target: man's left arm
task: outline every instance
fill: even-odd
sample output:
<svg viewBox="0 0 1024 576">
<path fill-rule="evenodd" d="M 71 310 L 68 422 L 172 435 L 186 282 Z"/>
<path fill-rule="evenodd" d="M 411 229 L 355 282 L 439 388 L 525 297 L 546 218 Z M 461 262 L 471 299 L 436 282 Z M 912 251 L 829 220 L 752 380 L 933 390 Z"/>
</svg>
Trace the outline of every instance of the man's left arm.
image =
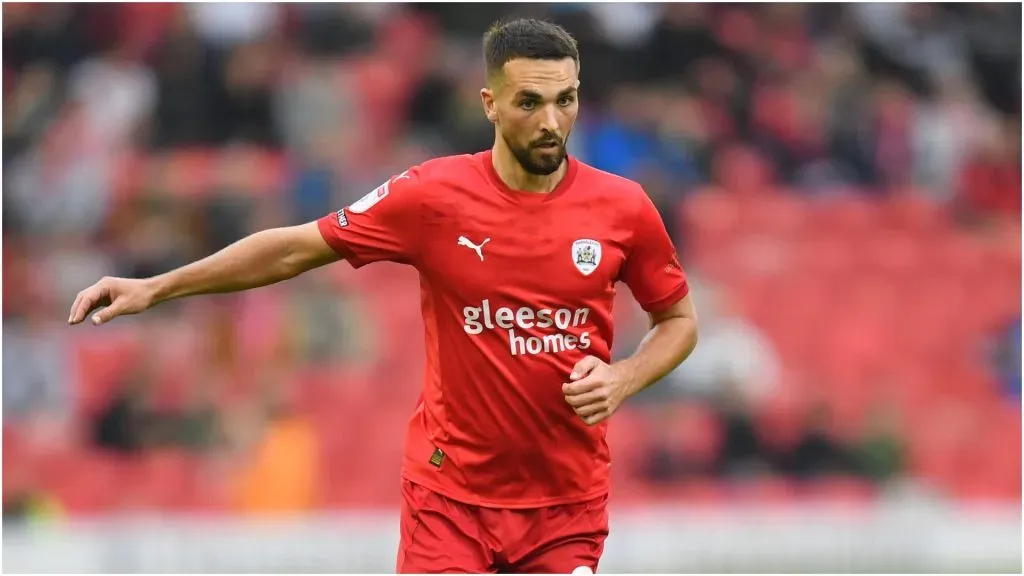
<svg viewBox="0 0 1024 576">
<path fill-rule="evenodd" d="M 635 223 L 632 246 L 623 271 L 623 279 L 643 309 L 650 315 L 652 327 L 632 357 L 610 365 L 591 355 L 577 363 L 563 389 L 566 400 L 584 421 L 592 425 L 609 417 L 625 400 L 668 374 L 691 354 L 697 343 L 697 317 L 684 272 L 679 262 L 675 248 L 653 203 L 644 195 Z"/>
<path fill-rule="evenodd" d="M 613 369 L 622 373 L 626 398 L 632 396 L 662 378 L 673 370 L 691 354 L 696 346 L 698 335 L 696 313 L 690 293 L 684 298 L 664 310 L 651 313 L 651 328 L 640 344 L 636 352 L 630 357 L 612 365 Z"/>
</svg>

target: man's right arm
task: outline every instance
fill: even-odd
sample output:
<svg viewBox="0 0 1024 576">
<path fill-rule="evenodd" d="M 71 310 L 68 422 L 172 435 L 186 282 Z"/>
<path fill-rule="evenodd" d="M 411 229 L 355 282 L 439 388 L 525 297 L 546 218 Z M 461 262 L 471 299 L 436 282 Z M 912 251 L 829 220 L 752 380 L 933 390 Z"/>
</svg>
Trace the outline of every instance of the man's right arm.
<svg viewBox="0 0 1024 576">
<path fill-rule="evenodd" d="M 315 221 L 297 226 L 268 229 L 251 235 L 206 258 L 159 276 L 152 278 L 155 299 L 157 303 L 172 299 L 196 295 L 241 291 L 264 286 L 292 278 L 307 271 L 340 260 L 339 254 L 326 243 Z"/>
<path fill-rule="evenodd" d="M 195 295 L 241 291 L 264 286 L 286 280 L 312 269 L 345 258 L 355 269 L 375 261 L 414 263 L 420 247 L 420 224 L 423 187 L 419 167 L 413 167 L 384 183 L 347 208 L 328 214 L 316 221 L 298 226 L 269 229 L 249 236 L 206 258 L 159 276 L 146 279 L 105 278 L 78 294 L 69 317 L 69 324 L 80 323 L 97 309 L 104 308 L 92 316 L 93 324 L 101 324 L 121 315 L 138 313 L 164 301 Z"/>
<path fill-rule="evenodd" d="M 105 278 L 78 294 L 70 312 L 69 323 L 76 324 L 81 322 L 99 307 L 106 307 L 93 316 L 93 324 L 101 324 L 121 315 L 138 313 L 167 300 L 197 295 L 243 291 L 272 284 L 292 278 L 304 272 L 341 259 L 341 255 L 325 241 L 316 221 L 302 225 L 270 229 L 250 235 L 206 258 L 158 276 L 144 279 Z"/>
</svg>

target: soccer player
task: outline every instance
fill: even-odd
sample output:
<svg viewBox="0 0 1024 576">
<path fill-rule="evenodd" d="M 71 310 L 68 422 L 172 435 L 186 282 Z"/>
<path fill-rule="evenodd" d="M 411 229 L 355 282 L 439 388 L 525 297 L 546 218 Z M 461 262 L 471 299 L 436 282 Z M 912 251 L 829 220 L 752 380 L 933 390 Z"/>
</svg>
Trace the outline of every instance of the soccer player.
<svg viewBox="0 0 1024 576">
<path fill-rule="evenodd" d="M 585 165 L 566 153 L 566 143 L 577 116 L 580 60 L 575 40 L 559 26 L 537 20 L 517 20 L 493 27 L 484 37 L 487 80 L 481 95 L 484 112 L 496 129 L 491 151 L 433 159 L 398 174 L 351 205 L 309 224 L 261 231 L 191 265 L 148 279 L 105 278 L 77 295 L 68 322 L 102 324 L 177 297 L 251 289 L 284 280 L 343 258 L 356 268 L 382 260 L 408 264 L 420 271 L 427 368 L 420 402 L 408 424 L 402 480 L 403 502 L 397 570 L 404 573 L 468 572 L 569 573 L 580 566 L 596 571 L 608 532 L 609 450 L 606 441 L 606 423 L 624 401 L 674 369 L 696 346 L 697 322 L 684 273 L 657 210 L 638 184 Z M 617 281 L 625 283 L 652 320 L 650 332 L 632 357 L 609 365 L 613 333 L 612 306 Z"/>
</svg>

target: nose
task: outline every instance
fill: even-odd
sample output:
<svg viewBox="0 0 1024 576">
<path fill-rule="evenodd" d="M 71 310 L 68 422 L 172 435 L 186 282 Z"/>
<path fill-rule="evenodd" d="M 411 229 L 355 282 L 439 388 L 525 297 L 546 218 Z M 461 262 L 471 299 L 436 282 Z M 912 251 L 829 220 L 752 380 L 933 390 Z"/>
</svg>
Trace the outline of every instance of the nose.
<svg viewBox="0 0 1024 576">
<path fill-rule="evenodd" d="M 549 105 L 544 107 L 541 113 L 540 124 L 541 130 L 553 134 L 558 134 L 557 112 L 553 105 Z"/>
</svg>

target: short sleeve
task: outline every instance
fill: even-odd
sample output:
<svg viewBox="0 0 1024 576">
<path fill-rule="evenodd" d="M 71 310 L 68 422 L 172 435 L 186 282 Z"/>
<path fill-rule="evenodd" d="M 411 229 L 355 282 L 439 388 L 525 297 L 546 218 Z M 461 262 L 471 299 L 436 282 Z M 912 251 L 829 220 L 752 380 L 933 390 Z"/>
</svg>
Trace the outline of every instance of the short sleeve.
<svg viewBox="0 0 1024 576">
<path fill-rule="evenodd" d="M 355 268 L 378 261 L 389 261 L 401 263 L 412 263 L 416 258 L 419 245 L 419 235 L 422 210 L 423 183 L 418 169 L 412 168 L 392 178 L 350 205 L 317 220 L 319 229 L 326 242 Z"/>
<path fill-rule="evenodd" d="M 634 226 L 633 237 L 626 260 L 622 278 L 641 307 L 648 312 L 656 312 L 666 309 L 686 296 L 689 291 L 685 273 L 680 263 L 674 246 L 658 211 L 647 195 L 643 194 Z"/>
</svg>

